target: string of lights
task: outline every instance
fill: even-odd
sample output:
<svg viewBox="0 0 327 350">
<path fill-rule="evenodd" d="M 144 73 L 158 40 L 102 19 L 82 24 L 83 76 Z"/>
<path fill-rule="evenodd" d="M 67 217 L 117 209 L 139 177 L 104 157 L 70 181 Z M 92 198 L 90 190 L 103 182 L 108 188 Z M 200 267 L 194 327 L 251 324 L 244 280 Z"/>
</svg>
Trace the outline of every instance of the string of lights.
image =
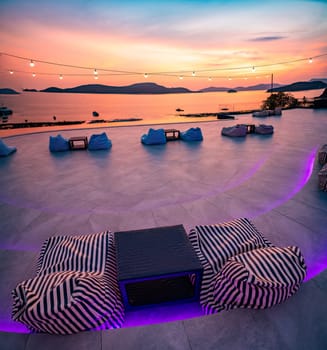
<svg viewBox="0 0 327 350">
<path fill-rule="evenodd" d="M 267 76 L 267 73 L 257 74 L 255 70 L 262 68 L 271 68 L 279 65 L 283 65 L 306 61 L 310 63 L 319 58 L 327 56 L 327 53 L 309 57 L 296 59 L 286 60 L 286 61 L 255 65 L 234 67 L 225 67 L 206 69 L 172 71 L 150 72 L 142 72 L 123 70 L 104 68 L 96 68 L 88 66 L 82 66 L 49 61 L 19 56 L 4 52 L 0 52 L 0 56 L 5 56 L 29 62 L 29 67 L 34 68 L 37 63 L 61 67 L 92 71 L 95 79 L 99 79 L 99 73 L 102 76 L 110 76 L 123 75 L 127 76 L 136 75 L 144 76 L 144 78 L 148 78 L 150 76 L 154 76 L 177 77 L 182 79 L 190 77 L 195 78 L 205 78 L 209 80 L 216 79 L 226 79 L 231 80 L 234 78 L 241 78 L 246 79 L 253 76 L 245 75 L 242 71 L 254 73 L 256 77 L 261 76 Z M 30 74 L 34 77 L 37 75 L 60 76 L 58 77 L 63 80 L 63 74 L 42 72 L 37 72 L 17 71 L 17 73 Z M 236 72 L 238 71 L 240 76 L 230 75 L 216 75 L 215 72 Z M 90 76 L 90 74 L 72 73 L 65 73 L 65 76 Z M 13 69 L 8 69 L 9 74 L 14 74 Z M 203 75 L 203 73 L 213 73 L 209 75 Z"/>
</svg>

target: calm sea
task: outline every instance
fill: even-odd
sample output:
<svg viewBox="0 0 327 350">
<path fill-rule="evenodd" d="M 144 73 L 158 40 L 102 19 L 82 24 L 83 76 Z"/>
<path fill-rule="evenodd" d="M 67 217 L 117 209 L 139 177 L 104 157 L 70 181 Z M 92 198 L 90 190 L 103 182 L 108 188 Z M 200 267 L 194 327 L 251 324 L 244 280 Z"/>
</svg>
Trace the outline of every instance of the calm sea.
<svg viewBox="0 0 327 350">
<path fill-rule="evenodd" d="M 178 116 L 177 108 L 183 109 L 185 113 L 216 113 L 224 110 L 230 112 L 244 110 L 259 109 L 262 103 L 269 95 L 264 91 L 247 91 L 234 93 L 221 92 L 178 94 L 150 95 L 87 94 L 43 93 L 23 92 L 18 95 L 0 95 L 0 104 L 12 109 L 14 113 L 9 118 L 8 122 L 22 122 L 52 121 L 55 115 L 57 121 L 90 120 L 97 120 L 92 115 L 92 111 L 97 111 L 99 115 L 98 119 L 112 120 L 110 119 L 143 118 L 142 123 L 155 123 L 182 122 L 190 119 Z M 312 90 L 293 93 L 294 96 L 300 99 L 304 96 L 308 98 L 319 96 L 323 90 Z"/>
</svg>

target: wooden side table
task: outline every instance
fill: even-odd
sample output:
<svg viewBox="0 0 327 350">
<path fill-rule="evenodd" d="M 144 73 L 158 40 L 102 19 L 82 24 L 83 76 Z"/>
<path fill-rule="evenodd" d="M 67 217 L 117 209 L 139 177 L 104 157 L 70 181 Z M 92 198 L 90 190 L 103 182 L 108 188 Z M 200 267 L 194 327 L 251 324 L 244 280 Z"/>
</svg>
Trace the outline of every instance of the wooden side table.
<svg viewBox="0 0 327 350">
<path fill-rule="evenodd" d="M 164 132 L 165 132 L 166 140 L 168 141 L 172 141 L 180 139 L 180 131 L 176 129 L 165 129 Z"/>
<path fill-rule="evenodd" d="M 69 146 L 71 150 L 76 150 L 87 149 L 88 145 L 88 140 L 86 136 L 79 136 L 75 137 L 71 137 L 69 140 Z"/>
</svg>

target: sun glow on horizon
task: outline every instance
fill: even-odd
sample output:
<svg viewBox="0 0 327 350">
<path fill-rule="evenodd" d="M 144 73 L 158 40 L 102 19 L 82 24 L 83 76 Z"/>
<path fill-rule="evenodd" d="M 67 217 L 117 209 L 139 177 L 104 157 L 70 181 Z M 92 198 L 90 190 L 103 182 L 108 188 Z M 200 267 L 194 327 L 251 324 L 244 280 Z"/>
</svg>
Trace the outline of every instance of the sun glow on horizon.
<svg viewBox="0 0 327 350">
<path fill-rule="evenodd" d="M 0 33 L 3 52 L 29 58 L 28 64 L 12 57 L 0 56 L 0 70 L 2 85 L 8 87 L 32 85 L 36 88 L 43 88 L 52 85 L 59 75 L 65 76 L 63 84 L 67 87 L 77 84 L 86 84 L 95 79 L 94 70 L 100 74 L 102 84 L 119 85 L 144 81 L 144 72 L 158 83 L 169 86 L 180 86 L 179 76 L 183 76 L 183 86 L 195 89 L 206 87 L 209 78 L 215 79 L 215 84 L 233 87 L 237 80 L 259 81 L 266 82 L 266 75 L 275 74 L 278 83 L 287 83 L 314 78 L 326 78 L 327 66 L 327 57 L 314 58 L 327 52 L 327 24 L 324 19 L 327 15 L 327 4 L 308 0 L 268 1 L 259 4 L 249 0 L 242 2 L 234 0 L 227 3 L 192 1 L 191 6 L 187 1 L 159 2 L 149 7 L 147 1 L 138 2 L 122 1 L 118 4 L 95 1 L 85 6 L 78 0 L 67 3 L 60 0 L 55 3 L 47 1 L 26 4 L 23 0 L 0 3 L 4 31 Z M 63 66 L 50 65 L 38 61 L 57 62 Z M 90 71 L 67 66 L 91 67 Z M 256 72 L 252 78 L 250 66 Z M 9 69 L 16 74 L 8 74 Z M 278 65 L 272 64 L 293 61 Z"/>
</svg>

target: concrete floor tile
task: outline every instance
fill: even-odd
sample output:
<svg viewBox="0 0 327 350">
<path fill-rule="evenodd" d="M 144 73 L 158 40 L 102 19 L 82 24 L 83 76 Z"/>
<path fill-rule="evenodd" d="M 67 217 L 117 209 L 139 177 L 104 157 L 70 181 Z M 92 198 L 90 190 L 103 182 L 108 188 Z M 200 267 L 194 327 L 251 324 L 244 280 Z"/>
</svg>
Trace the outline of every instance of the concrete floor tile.
<svg viewBox="0 0 327 350">
<path fill-rule="evenodd" d="M 116 330 L 109 332 L 102 332 L 102 345 L 103 349 L 114 350 L 131 350 L 138 349 L 161 350 L 191 350 L 188 340 L 185 334 L 182 322 L 176 323 L 163 323 L 158 325 L 154 325 L 146 327 L 138 327 Z"/>
<path fill-rule="evenodd" d="M 86 332 L 72 335 L 57 335 L 39 334 L 35 334 L 29 337 L 26 346 L 25 350 L 45 350 L 43 349 L 52 350 L 87 350 L 92 349 L 97 350 L 101 350 L 101 332 Z"/>
</svg>

